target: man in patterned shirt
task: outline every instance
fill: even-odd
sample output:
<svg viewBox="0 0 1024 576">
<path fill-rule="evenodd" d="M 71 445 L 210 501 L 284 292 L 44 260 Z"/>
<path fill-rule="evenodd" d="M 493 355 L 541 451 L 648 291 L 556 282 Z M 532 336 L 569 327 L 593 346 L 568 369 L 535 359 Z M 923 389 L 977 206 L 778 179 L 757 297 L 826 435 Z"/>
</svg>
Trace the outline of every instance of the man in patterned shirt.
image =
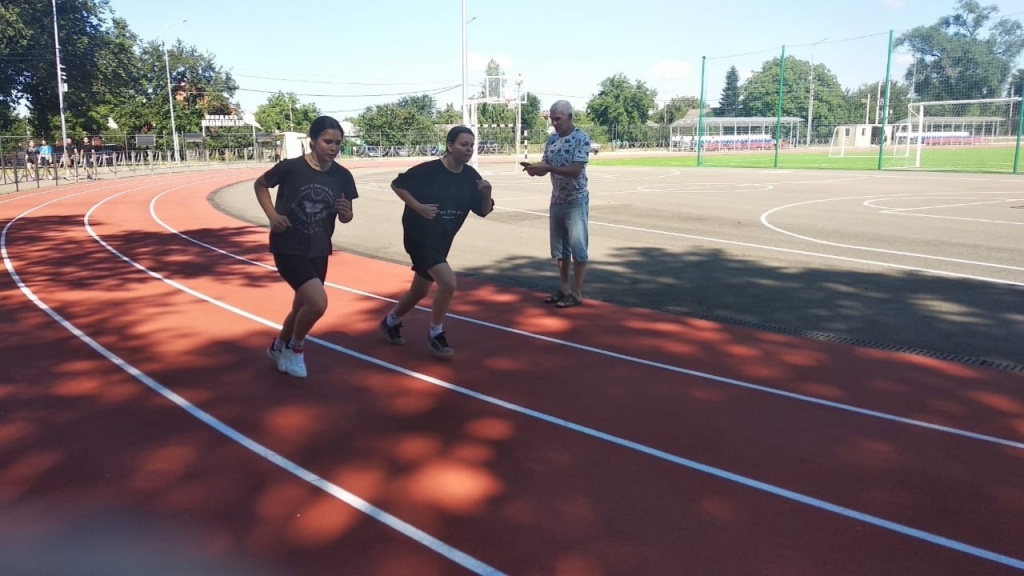
<svg viewBox="0 0 1024 576">
<path fill-rule="evenodd" d="M 557 261 L 560 278 L 560 288 L 544 300 L 561 308 L 577 306 L 582 303 L 582 288 L 588 260 L 588 232 L 589 198 L 586 169 L 590 151 L 590 137 L 573 125 L 572 105 L 563 99 L 551 105 L 549 117 L 555 132 L 548 137 L 541 162 L 537 164 L 524 164 L 524 170 L 531 176 L 551 175 L 552 193 L 549 212 L 550 241 L 552 258 Z M 570 288 L 570 262 L 572 267 L 572 283 Z"/>
</svg>

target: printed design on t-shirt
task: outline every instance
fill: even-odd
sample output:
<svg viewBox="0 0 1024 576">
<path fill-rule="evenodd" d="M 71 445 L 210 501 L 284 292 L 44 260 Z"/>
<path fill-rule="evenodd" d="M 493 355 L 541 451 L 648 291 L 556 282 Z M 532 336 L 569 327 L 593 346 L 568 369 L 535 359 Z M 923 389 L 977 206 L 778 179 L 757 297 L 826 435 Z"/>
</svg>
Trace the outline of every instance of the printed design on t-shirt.
<svg viewBox="0 0 1024 576">
<path fill-rule="evenodd" d="M 454 219 L 466 214 L 466 211 L 454 208 L 448 208 L 446 209 L 440 210 L 436 213 L 436 217 L 447 220 Z"/>
<path fill-rule="evenodd" d="M 291 221 L 292 225 L 296 226 L 305 233 L 311 235 L 318 235 L 326 232 L 326 222 L 333 218 L 333 212 L 334 196 L 330 189 L 320 183 L 310 183 L 301 187 L 292 211 L 297 216 L 297 221 Z"/>
<path fill-rule="evenodd" d="M 576 162 L 586 163 L 589 159 L 590 141 L 586 133 L 577 129 L 562 138 L 556 132 L 548 138 L 542 160 L 551 166 L 562 167 L 568 166 Z M 565 202 L 588 194 L 587 186 L 588 182 L 585 166 L 580 174 L 574 178 L 555 174 L 550 175 L 553 187 L 553 202 Z"/>
</svg>

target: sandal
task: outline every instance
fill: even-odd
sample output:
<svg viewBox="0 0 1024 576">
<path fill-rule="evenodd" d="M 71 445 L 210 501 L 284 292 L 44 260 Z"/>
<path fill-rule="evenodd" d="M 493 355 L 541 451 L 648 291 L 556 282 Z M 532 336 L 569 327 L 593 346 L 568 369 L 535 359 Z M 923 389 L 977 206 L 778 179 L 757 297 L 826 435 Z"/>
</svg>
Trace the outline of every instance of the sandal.
<svg viewBox="0 0 1024 576">
<path fill-rule="evenodd" d="M 578 306 L 582 304 L 581 299 L 571 293 L 565 295 L 562 299 L 557 302 L 556 307 L 561 308 L 566 308 Z"/>
<path fill-rule="evenodd" d="M 549 304 L 556 304 L 562 301 L 567 295 L 560 289 L 559 290 L 545 298 L 542 302 Z"/>
</svg>

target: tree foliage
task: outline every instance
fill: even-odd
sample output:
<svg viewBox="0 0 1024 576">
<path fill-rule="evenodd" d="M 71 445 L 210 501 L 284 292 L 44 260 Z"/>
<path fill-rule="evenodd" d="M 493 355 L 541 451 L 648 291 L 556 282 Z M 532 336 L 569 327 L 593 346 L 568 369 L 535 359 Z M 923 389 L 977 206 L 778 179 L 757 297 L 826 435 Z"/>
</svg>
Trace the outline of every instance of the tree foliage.
<svg viewBox="0 0 1024 576">
<path fill-rule="evenodd" d="M 69 134 L 108 132 L 115 123 L 119 130 L 130 132 L 169 131 L 169 106 L 162 44 L 153 41 L 143 42 L 130 28 L 127 22 L 113 15 L 107 0 L 58 0 L 56 4 L 61 60 L 68 90 L 63 94 L 65 116 Z M 60 132 L 60 117 L 52 3 L 38 0 L 5 0 L 0 6 L 0 133 L 11 130 L 17 107 L 23 106 L 29 111 L 29 122 L 34 133 L 51 138 Z M 180 41 L 168 49 L 178 130 L 199 131 L 202 114 L 229 113 L 237 108 L 232 99 L 237 87 L 230 74 L 218 66 L 214 57 Z"/>
<path fill-rule="evenodd" d="M 699 98 L 694 96 L 677 96 L 672 98 L 662 107 L 652 114 L 651 119 L 664 125 L 669 125 L 677 120 L 682 118 L 691 110 L 699 108 Z"/>
<path fill-rule="evenodd" d="M 1003 94 L 1016 60 L 1024 48 L 1024 28 L 1019 21 L 1005 18 L 992 22 L 999 9 L 996 5 L 982 6 L 975 0 L 958 0 L 955 12 L 939 19 L 934 25 L 917 27 L 901 35 L 895 42 L 896 47 L 906 46 L 913 53 L 915 64 L 908 70 L 905 80 L 913 83 L 913 90 L 922 100 L 930 101 L 996 98 Z"/>
<path fill-rule="evenodd" d="M 641 79 L 633 82 L 622 72 L 602 80 L 598 93 L 587 104 L 587 112 L 595 122 L 606 127 L 645 123 L 656 106 L 657 91 L 648 87 Z"/>
<path fill-rule="evenodd" d="M 366 108 L 353 122 L 359 129 L 362 140 L 368 145 L 391 146 L 429 145 L 436 144 L 438 139 L 438 132 L 435 127 L 433 118 L 422 113 L 409 103 L 395 102 Z"/>
<path fill-rule="evenodd" d="M 732 117 L 740 115 L 741 111 L 741 96 L 738 69 L 732 65 L 726 73 L 725 82 L 719 101 L 719 105 L 714 112 L 715 116 L 726 117 Z"/>
<path fill-rule="evenodd" d="M 267 102 L 258 106 L 254 114 L 255 119 L 261 126 L 263 131 L 271 133 L 289 131 L 305 132 L 309 126 L 321 113 L 318 107 L 311 103 L 301 103 L 295 93 L 291 92 L 285 93 L 280 91 L 268 97 Z"/>
<path fill-rule="evenodd" d="M 822 126 L 847 122 L 849 115 L 845 92 L 834 74 L 823 64 L 814 64 L 813 69 L 810 62 L 789 56 L 784 71 L 784 93 L 782 116 L 806 119 L 810 108 L 811 74 L 814 79 L 814 122 Z M 741 87 L 741 109 L 744 116 L 773 117 L 777 115 L 780 77 L 782 73 L 780 57 L 762 63 L 762 68 L 754 73 Z"/>
</svg>

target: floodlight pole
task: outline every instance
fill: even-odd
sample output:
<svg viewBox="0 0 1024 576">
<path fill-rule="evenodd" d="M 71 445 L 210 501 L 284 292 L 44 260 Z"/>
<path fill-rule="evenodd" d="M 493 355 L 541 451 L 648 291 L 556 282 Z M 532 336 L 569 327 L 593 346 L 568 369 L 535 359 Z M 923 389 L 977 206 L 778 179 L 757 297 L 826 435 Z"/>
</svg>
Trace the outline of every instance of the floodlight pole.
<svg viewBox="0 0 1024 576">
<path fill-rule="evenodd" d="M 468 53 L 467 49 L 468 39 L 468 35 L 467 30 L 468 26 L 467 11 L 467 0 L 462 0 L 462 124 L 468 126 L 469 122 L 468 97 Z"/>
<path fill-rule="evenodd" d="M 518 77 L 516 84 L 517 88 L 516 97 L 516 157 L 517 161 L 520 153 L 520 143 L 522 132 L 522 122 L 521 107 L 522 103 L 521 96 L 521 90 L 523 82 L 521 73 Z"/>
<path fill-rule="evenodd" d="M 811 146 L 812 134 L 814 97 L 815 85 L 814 56 L 814 47 L 828 39 L 826 37 L 812 44 L 811 62 L 810 71 L 810 84 L 809 97 L 806 144 L 808 148 Z"/>
<path fill-rule="evenodd" d="M 54 38 L 57 73 L 57 86 L 62 136 L 61 144 L 62 148 L 66 147 L 67 139 L 67 132 L 63 94 L 66 89 L 66 84 L 62 68 L 60 52 L 57 11 L 56 0 L 52 0 L 54 32 Z M 64 155 L 68 154 L 64 148 Z M 55 175 L 57 169 L 55 166 Z"/>
<path fill-rule="evenodd" d="M 174 106 L 169 69 L 169 58 L 166 46 L 166 41 L 162 38 L 162 43 L 165 60 L 165 68 L 166 74 L 170 115 L 174 153 L 174 158 L 175 162 L 180 162 L 178 136 L 176 130 Z M 187 20 L 181 20 L 165 24 L 164 28 L 170 26 L 187 22 Z"/>
</svg>

